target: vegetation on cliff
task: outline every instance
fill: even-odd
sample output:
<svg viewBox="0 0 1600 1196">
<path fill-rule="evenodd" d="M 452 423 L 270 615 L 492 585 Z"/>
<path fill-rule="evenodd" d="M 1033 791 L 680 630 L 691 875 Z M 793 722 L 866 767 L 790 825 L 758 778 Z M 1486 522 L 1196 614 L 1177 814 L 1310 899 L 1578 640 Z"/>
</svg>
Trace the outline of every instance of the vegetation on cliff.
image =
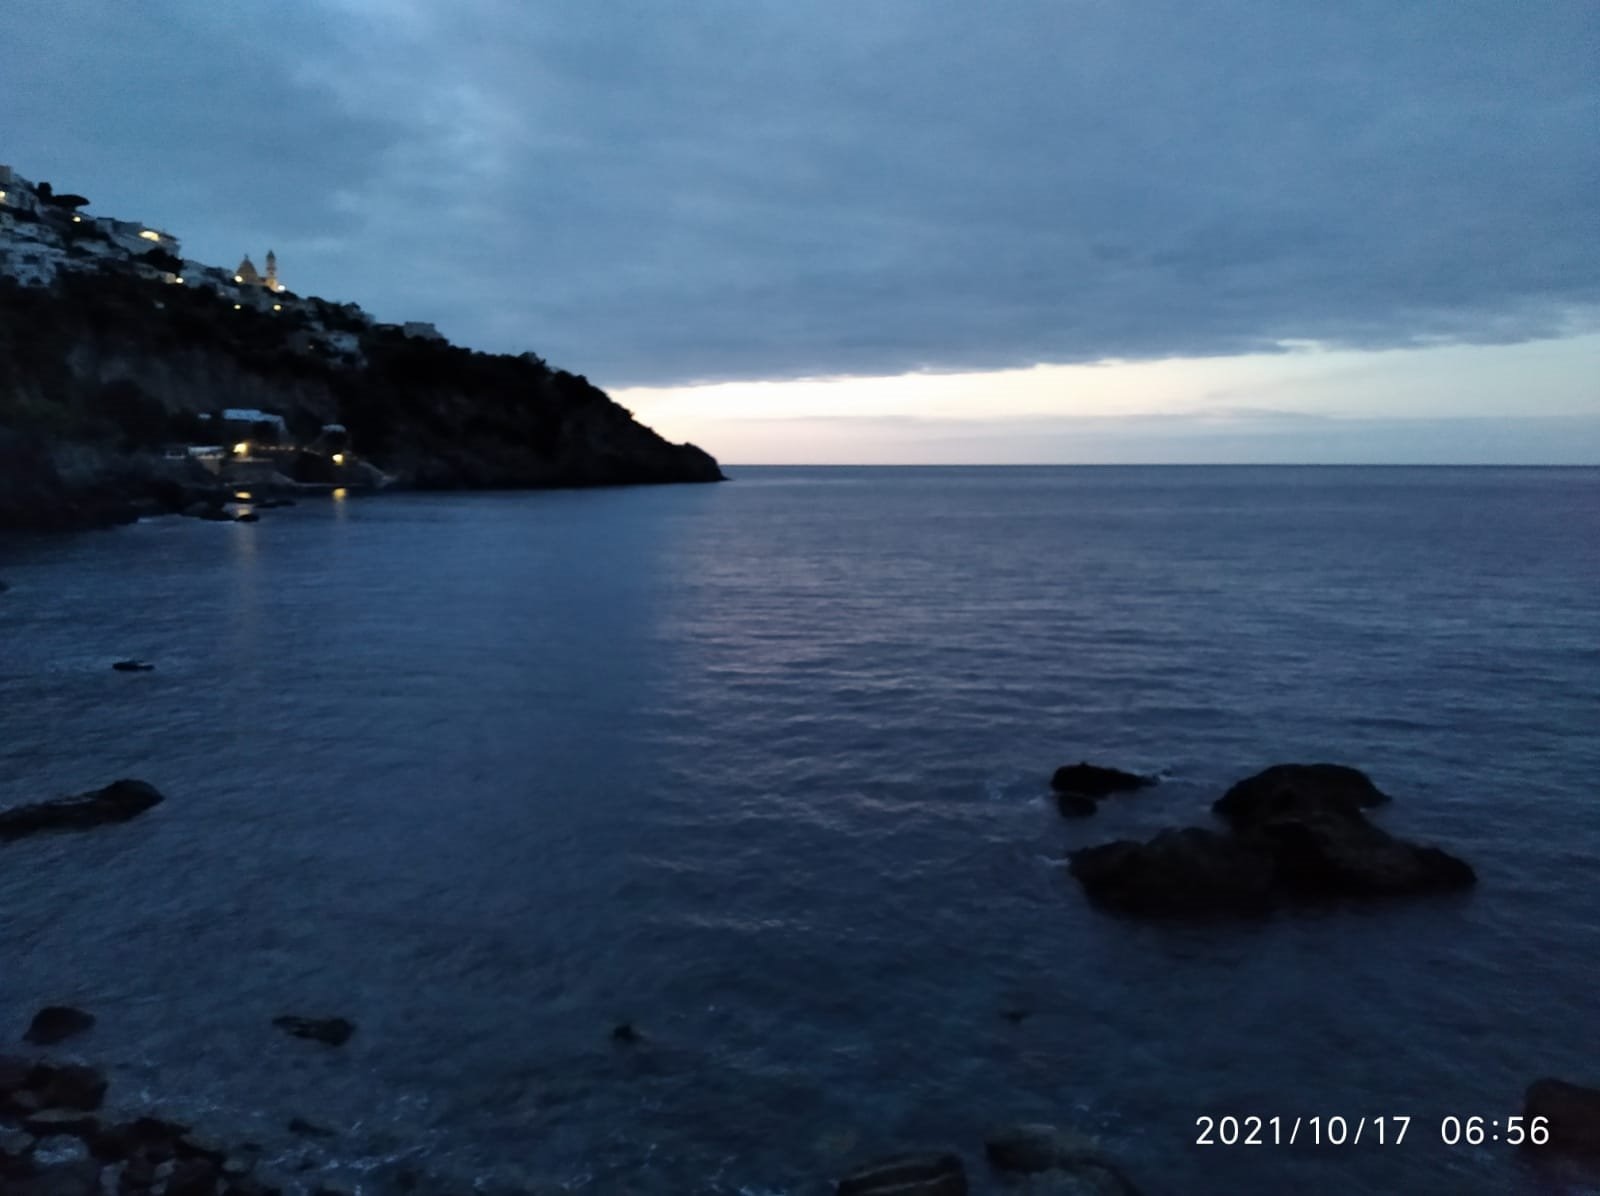
<svg viewBox="0 0 1600 1196">
<path fill-rule="evenodd" d="M 356 451 L 404 485 L 441 488 L 540 487 L 721 480 L 715 460 L 694 446 L 669 444 L 583 378 L 551 367 L 535 356 L 488 355 L 370 322 L 357 308 L 284 294 L 281 308 L 238 306 L 208 285 L 168 285 L 120 268 L 61 272 L 50 286 L 25 286 L 0 275 L 0 526 L 70 525 L 104 517 L 106 504 L 145 496 L 162 471 L 155 467 L 164 446 L 206 440 L 206 415 L 232 406 L 280 413 L 299 440 L 309 444 L 325 424 L 344 424 Z"/>
</svg>

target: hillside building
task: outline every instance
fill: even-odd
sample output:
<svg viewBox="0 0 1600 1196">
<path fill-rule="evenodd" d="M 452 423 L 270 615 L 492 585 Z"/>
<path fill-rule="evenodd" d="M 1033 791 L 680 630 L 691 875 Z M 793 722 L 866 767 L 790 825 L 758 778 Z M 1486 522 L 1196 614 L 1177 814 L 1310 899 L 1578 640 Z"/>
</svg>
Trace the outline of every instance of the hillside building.
<svg viewBox="0 0 1600 1196">
<path fill-rule="evenodd" d="M 272 293 L 278 293 L 287 289 L 278 278 L 277 260 L 274 252 L 269 249 L 265 259 L 265 273 L 260 272 L 247 254 L 236 269 L 233 278 L 234 282 L 243 286 L 260 287 Z"/>
</svg>

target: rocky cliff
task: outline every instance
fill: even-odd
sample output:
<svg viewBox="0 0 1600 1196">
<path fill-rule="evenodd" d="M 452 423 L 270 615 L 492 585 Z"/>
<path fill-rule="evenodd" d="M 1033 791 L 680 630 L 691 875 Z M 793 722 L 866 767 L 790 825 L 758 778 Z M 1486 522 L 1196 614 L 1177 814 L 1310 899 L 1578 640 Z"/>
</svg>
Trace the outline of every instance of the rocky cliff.
<svg viewBox="0 0 1600 1196">
<path fill-rule="evenodd" d="M 45 285 L 25 285 L 0 273 L 0 527 L 68 527 L 112 521 L 179 501 L 196 468 L 167 455 L 172 446 L 208 441 L 208 417 L 224 408 L 254 408 L 282 415 L 296 442 L 310 444 L 325 424 L 344 424 L 352 450 L 403 486 L 438 488 L 527 488 L 722 480 L 716 461 L 695 446 L 669 444 L 582 377 L 551 368 L 535 356 L 488 355 L 372 322 L 355 308 L 286 295 L 281 303 L 235 304 L 231 295 L 204 282 L 178 285 L 109 263 L 60 273 Z"/>
</svg>

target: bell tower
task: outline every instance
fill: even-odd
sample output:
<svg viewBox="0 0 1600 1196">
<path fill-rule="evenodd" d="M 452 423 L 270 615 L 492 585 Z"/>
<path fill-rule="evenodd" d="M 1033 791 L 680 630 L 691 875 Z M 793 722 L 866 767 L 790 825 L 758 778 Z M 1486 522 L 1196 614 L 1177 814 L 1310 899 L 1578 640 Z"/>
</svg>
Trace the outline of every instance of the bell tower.
<svg viewBox="0 0 1600 1196">
<path fill-rule="evenodd" d="M 270 248 L 265 257 L 265 285 L 269 291 L 276 292 L 282 289 L 277 277 L 277 260 L 274 252 Z"/>
</svg>

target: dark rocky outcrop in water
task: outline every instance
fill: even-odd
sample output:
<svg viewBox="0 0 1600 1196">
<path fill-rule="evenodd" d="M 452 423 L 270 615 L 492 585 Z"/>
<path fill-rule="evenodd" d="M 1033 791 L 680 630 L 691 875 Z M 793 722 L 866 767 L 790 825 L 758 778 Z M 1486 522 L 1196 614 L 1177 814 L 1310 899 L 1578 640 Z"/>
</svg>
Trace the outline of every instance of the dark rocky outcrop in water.
<svg viewBox="0 0 1600 1196">
<path fill-rule="evenodd" d="M 1600 1156 L 1600 1088 L 1589 1087 L 1551 1078 L 1545 1078 L 1532 1083 L 1525 1095 L 1523 1113 L 1529 1119 L 1540 1117 L 1548 1119 L 1549 1140 L 1543 1145 L 1530 1141 L 1529 1145 L 1539 1148 L 1576 1154 Z"/>
<path fill-rule="evenodd" d="M 1131 792 L 1155 784 L 1157 779 L 1114 768 L 1081 762 L 1057 768 L 1051 779 L 1051 786 L 1059 812 L 1068 817 L 1085 817 L 1095 813 L 1099 799 L 1118 793 Z"/>
<path fill-rule="evenodd" d="M 153 787 L 143 781 L 123 779 L 86 794 L 17 807 L 0 812 L 0 840 L 12 839 L 43 831 L 56 830 L 80 830 L 131 819 L 163 801 L 163 796 Z"/>
<path fill-rule="evenodd" d="M 959 1157 L 952 1154 L 898 1156 L 861 1167 L 839 1180 L 836 1191 L 838 1196 L 967 1196 L 968 1186 L 963 1165 Z"/>
<path fill-rule="evenodd" d="M 321 1018 L 311 1018 L 288 1015 L 273 1017 L 272 1024 L 292 1036 L 314 1040 L 332 1046 L 341 1046 L 351 1038 L 356 1029 L 356 1025 L 343 1017 Z"/>
<path fill-rule="evenodd" d="M 114 671 L 125 672 L 144 672 L 153 671 L 155 666 L 147 662 L 133 659 L 116 661 L 111 667 Z"/>
<path fill-rule="evenodd" d="M 1051 779 L 1051 787 L 1054 792 L 1076 794 L 1098 799 L 1117 793 L 1133 791 L 1156 784 L 1156 779 L 1114 768 L 1081 762 L 1056 769 Z"/>
<path fill-rule="evenodd" d="M 1470 865 L 1442 850 L 1402 841 L 1368 821 L 1362 810 L 1388 800 L 1359 770 L 1329 765 L 1279 765 L 1234 785 L 1213 807 L 1229 825 L 1229 834 L 1202 828 L 1163 831 L 1147 842 L 1119 841 L 1072 853 L 1069 868 L 1095 903 L 1126 913 L 1156 916 L 1263 911 L 1282 904 L 1338 898 L 1379 898 L 1454 891 L 1472 886 L 1477 879 Z"/>
<path fill-rule="evenodd" d="M 254 1174 L 256 1151 L 246 1145 L 233 1150 L 197 1137 L 187 1126 L 148 1115 L 117 1123 L 99 1115 L 108 1084 L 96 1069 L 0 1057 L 0 1191 L 9 1196 L 99 1196 L 103 1193 L 144 1194 L 171 1196 L 277 1196 L 281 1189 Z"/>
<path fill-rule="evenodd" d="M 1235 784 L 1213 805 L 1213 810 L 1236 828 L 1250 828 L 1273 818 L 1289 815 L 1355 814 L 1391 800 L 1361 771 L 1350 766 L 1323 764 L 1277 764 Z"/>
<path fill-rule="evenodd" d="M 36 1013 L 23 1037 L 26 1042 L 38 1045 L 52 1045 L 74 1035 L 85 1032 L 94 1026 L 96 1020 L 93 1015 L 70 1006 L 46 1006 Z"/>
<path fill-rule="evenodd" d="M 1151 916 L 1260 912 L 1273 904 L 1273 863 L 1270 855 L 1252 845 L 1206 828 L 1164 829 L 1146 843 L 1120 840 L 1071 853 L 1069 869 L 1095 903 L 1120 912 Z"/>
<path fill-rule="evenodd" d="M 670 444 L 581 376 L 552 368 L 537 357 L 485 354 L 365 321 L 341 306 L 316 299 L 296 300 L 279 312 L 238 309 L 205 284 L 177 287 L 108 268 L 97 272 L 63 272 L 50 287 L 24 286 L 0 276 L 0 529 L 62 530 L 127 522 L 143 514 L 180 510 L 194 501 L 190 489 L 215 481 L 198 463 L 164 454 L 165 445 L 214 443 L 214 426 L 199 419 L 222 406 L 256 408 L 283 416 L 294 443 L 311 444 L 325 425 L 344 424 L 358 462 L 344 468 L 365 478 L 374 464 L 401 486 L 440 489 L 572 487 L 723 480 L 717 461 L 695 446 Z M 336 485 L 326 456 L 305 452 L 282 466 L 295 481 Z M 317 346 L 318 329 L 354 338 L 352 353 L 330 353 Z"/>
</svg>

